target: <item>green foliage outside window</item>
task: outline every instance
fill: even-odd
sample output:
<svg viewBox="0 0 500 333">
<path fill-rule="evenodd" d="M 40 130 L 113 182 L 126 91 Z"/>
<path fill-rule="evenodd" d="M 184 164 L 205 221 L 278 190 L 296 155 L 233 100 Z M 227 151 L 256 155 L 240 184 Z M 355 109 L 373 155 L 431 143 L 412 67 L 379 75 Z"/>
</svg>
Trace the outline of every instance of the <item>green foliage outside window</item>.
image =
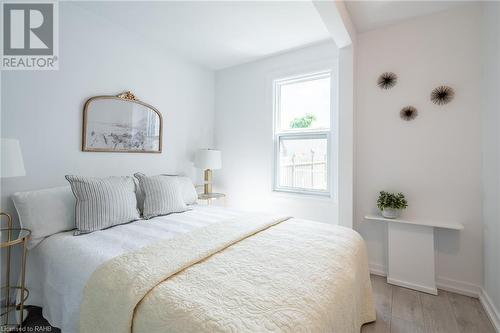
<svg viewBox="0 0 500 333">
<path fill-rule="evenodd" d="M 316 116 L 313 114 L 308 113 L 304 116 L 295 118 L 291 121 L 290 126 L 292 128 L 309 128 L 312 124 L 313 122 L 317 120 Z"/>
</svg>

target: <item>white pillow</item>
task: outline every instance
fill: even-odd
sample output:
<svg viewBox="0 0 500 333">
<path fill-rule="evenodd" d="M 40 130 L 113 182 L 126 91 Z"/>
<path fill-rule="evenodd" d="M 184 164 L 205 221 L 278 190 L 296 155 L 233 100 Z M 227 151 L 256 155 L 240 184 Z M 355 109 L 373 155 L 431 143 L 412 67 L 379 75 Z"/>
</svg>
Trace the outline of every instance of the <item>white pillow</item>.
<svg viewBox="0 0 500 333">
<path fill-rule="evenodd" d="M 70 186 L 59 187 L 27 192 L 18 192 L 13 194 L 12 198 L 18 214 L 21 226 L 31 230 L 31 238 L 27 248 L 33 248 L 46 237 L 59 232 L 75 229 L 75 207 L 76 201 Z"/>
<path fill-rule="evenodd" d="M 183 198 L 186 205 L 191 205 L 196 203 L 197 201 L 198 195 L 192 181 L 189 177 L 185 176 L 175 176 L 178 180 L 179 184 L 181 188 L 181 193 Z"/>
</svg>

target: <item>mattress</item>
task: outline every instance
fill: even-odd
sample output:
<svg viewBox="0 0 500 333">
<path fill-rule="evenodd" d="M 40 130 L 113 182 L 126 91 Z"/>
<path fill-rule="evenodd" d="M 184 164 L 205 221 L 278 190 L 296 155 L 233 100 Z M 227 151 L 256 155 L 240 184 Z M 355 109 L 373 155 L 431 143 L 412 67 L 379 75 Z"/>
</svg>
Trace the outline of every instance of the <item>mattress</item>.
<svg viewBox="0 0 500 333">
<path fill-rule="evenodd" d="M 189 232 L 208 225 L 242 216 L 246 213 L 220 207 L 194 206 L 192 210 L 182 213 L 159 217 L 148 220 L 141 220 L 85 235 L 74 236 L 72 231 L 55 234 L 45 239 L 28 253 L 26 285 L 30 293 L 26 304 L 43 307 L 43 315 L 51 325 L 59 328 L 65 333 L 78 333 L 80 309 L 84 288 L 89 278 L 96 269 L 102 264 L 117 256 L 134 251 L 160 240 L 172 238 L 180 234 Z"/>
</svg>

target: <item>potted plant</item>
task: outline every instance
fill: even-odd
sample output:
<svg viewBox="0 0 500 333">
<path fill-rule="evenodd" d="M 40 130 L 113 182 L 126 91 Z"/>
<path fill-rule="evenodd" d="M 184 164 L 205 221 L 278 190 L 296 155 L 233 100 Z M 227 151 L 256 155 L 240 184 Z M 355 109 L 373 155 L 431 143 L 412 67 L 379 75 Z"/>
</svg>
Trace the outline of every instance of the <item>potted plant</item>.
<svg viewBox="0 0 500 333">
<path fill-rule="evenodd" d="M 377 201 L 377 206 L 380 210 L 383 216 L 383 217 L 387 218 L 394 219 L 399 217 L 403 209 L 407 208 L 408 205 L 406 200 L 404 194 L 400 192 L 396 194 L 397 193 L 392 193 L 381 191 L 379 197 Z"/>
</svg>

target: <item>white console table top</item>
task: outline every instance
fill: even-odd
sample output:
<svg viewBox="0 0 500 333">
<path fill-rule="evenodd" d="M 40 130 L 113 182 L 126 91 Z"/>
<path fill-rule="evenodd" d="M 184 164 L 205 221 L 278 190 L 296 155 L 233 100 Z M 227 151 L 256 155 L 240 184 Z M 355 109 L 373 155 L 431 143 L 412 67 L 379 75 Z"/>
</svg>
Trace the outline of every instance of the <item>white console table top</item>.
<svg viewBox="0 0 500 333">
<path fill-rule="evenodd" d="M 440 222 L 422 221 L 412 221 L 400 219 L 393 219 L 385 218 L 379 215 L 366 215 L 364 218 L 367 220 L 379 221 L 408 224 L 415 225 L 432 227 L 456 230 L 463 230 L 464 226 L 459 223 Z"/>
</svg>

